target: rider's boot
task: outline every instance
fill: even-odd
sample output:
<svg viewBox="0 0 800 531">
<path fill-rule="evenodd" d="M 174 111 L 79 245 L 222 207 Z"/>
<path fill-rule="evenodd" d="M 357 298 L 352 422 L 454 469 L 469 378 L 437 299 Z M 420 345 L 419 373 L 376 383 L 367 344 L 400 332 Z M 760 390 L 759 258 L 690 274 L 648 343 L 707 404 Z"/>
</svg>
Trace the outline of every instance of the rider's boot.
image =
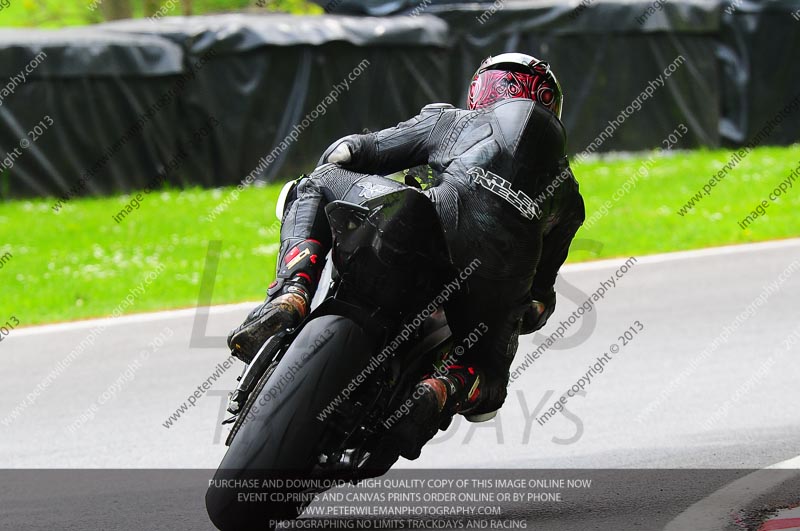
<svg viewBox="0 0 800 531">
<path fill-rule="evenodd" d="M 227 341 L 233 355 L 248 364 L 267 339 L 279 331 L 297 326 L 308 313 L 311 300 L 324 264 L 324 248 L 318 241 L 307 239 L 293 245 L 286 245 L 286 250 L 280 254 L 278 271 L 275 281 L 269 286 L 266 300 L 252 311 L 241 325 L 230 332 Z"/>
<path fill-rule="evenodd" d="M 392 430 L 400 455 L 408 459 L 416 459 L 421 454 L 421 449 L 436 433 L 440 428 L 445 429 L 453 415 L 460 413 L 467 415 L 479 404 L 481 396 L 481 380 L 479 372 L 472 366 L 449 366 L 446 370 L 427 378 L 420 382 L 412 396 L 413 403 L 408 412 Z"/>
<path fill-rule="evenodd" d="M 424 379 L 420 385 L 427 387 L 436 398 L 439 411 L 445 411 L 451 414 L 459 413 L 466 414 L 476 407 L 481 397 L 481 380 L 479 372 L 473 366 L 449 366 L 443 374 Z"/>
</svg>

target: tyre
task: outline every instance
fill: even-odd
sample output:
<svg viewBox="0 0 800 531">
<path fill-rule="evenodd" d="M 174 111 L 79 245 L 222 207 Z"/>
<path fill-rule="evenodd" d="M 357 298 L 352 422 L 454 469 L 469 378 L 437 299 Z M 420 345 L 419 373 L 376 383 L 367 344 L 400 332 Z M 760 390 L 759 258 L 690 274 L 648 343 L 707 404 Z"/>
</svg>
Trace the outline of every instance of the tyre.
<svg viewBox="0 0 800 531">
<path fill-rule="evenodd" d="M 250 410 L 241 412 L 245 417 L 206 493 L 206 508 L 213 523 L 221 530 L 265 529 L 281 520 L 296 518 L 308 502 L 298 495 L 302 489 L 281 488 L 288 480 L 306 478 L 317 462 L 320 451 L 319 445 L 328 423 L 320 415 L 368 363 L 375 346 L 361 327 L 349 318 L 333 315 L 325 315 L 308 322 L 295 339 L 265 384 L 258 392 L 258 399 L 251 402 Z"/>
</svg>

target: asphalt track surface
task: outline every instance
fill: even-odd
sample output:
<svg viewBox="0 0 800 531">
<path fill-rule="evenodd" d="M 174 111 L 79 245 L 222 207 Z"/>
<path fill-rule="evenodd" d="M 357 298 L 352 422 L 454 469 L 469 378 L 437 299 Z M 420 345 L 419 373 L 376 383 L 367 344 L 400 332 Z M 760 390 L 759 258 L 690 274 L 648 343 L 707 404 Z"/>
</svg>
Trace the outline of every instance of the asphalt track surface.
<svg viewBox="0 0 800 531">
<path fill-rule="evenodd" d="M 735 480 L 798 455 L 800 386 L 798 299 L 800 295 L 800 239 L 773 243 L 640 258 L 593 307 L 511 384 L 508 401 L 496 420 L 478 425 L 457 422 L 427 445 L 418 461 L 399 463 L 405 469 L 519 469 L 550 472 L 541 477 L 559 477 L 559 470 L 606 469 L 593 475 L 598 486 L 564 493 L 564 501 L 549 504 L 501 503 L 504 514 L 526 523 L 528 529 L 659 529 L 694 518 L 691 507 L 712 513 L 702 500 Z M 15 330 L 0 345 L 0 469 L 166 469 L 160 472 L 52 472 L 8 471 L 0 473 L 0 529 L 213 529 L 202 506 L 203 480 L 222 458 L 224 433 L 218 425 L 226 392 L 233 389 L 239 366 L 226 370 L 169 429 L 164 424 L 226 357 L 222 338 L 247 312 L 249 305 L 212 308 L 207 326 L 196 326 L 195 310 Z M 544 331 L 549 334 L 625 262 L 625 258 L 568 266 L 561 272 L 559 308 Z M 542 424 L 535 421 L 613 345 L 621 347 L 585 387 L 585 394 L 568 398 L 566 414 L 558 414 Z M 800 501 L 796 488 L 769 480 L 747 498 L 749 504 L 759 496 L 762 506 Z M 27 396 L 94 330 L 94 343 L 80 353 L 30 401 Z M 512 370 L 543 340 L 543 334 L 523 337 Z M 203 340 L 212 346 L 190 348 L 191 337 L 217 337 Z M 624 346 L 620 336 L 631 327 L 641 330 Z M 164 346 L 147 346 L 160 335 Z"/>
</svg>

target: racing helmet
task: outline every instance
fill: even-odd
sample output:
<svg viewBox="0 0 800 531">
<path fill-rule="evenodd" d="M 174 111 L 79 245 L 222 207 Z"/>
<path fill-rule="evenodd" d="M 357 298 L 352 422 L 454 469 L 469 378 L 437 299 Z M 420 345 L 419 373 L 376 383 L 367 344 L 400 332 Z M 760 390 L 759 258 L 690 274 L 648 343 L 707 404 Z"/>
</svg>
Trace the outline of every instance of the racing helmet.
<svg viewBox="0 0 800 531">
<path fill-rule="evenodd" d="M 518 53 L 505 53 L 495 56 L 491 56 L 484 60 L 475 73 L 470 84 L 467 105 L 469 109 L 480 109 L 502 100 L 514 98 L 525 98 L 539 103 L 554 113 L 560 120 L 563 101 L 563 94 L 559 83 L 548 63 L 526 54 Z"/>
</svg>

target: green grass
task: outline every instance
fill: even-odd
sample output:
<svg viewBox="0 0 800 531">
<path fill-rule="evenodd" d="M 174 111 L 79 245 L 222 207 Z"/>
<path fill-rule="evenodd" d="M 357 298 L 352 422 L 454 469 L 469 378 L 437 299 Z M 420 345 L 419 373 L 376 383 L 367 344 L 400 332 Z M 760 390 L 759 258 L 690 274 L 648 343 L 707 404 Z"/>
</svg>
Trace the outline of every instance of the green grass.
<svg viewBox="0 0 800 531">
<path fill-rule="evenodd" d="M 111 218 L 130 201 L 130 197 L 73 200 L 57 215 L 51 209 L 53 199 L 5 203 L 0 208 L 0 256 L 9 251 L 13 256 L 0 270 L 2 286 L 0 321 L 5 322 L 6 314 L 13 314 L 25 324 L 62 320 L 110 314 L 148 274 L 163 264 L 165 268 L 144 294 L 138 297 L 125 313 L 196 305 L 210 240 L 222 240 L 213 301 L 217 303 L 259 298 L 273 275 L 279 228 L 274 223 L 274 208 L 279 186 L 247 189 L 213 223 L 204 219 L 231 191 L 201 189 L 157 191 L 145 196 L 141 206 L 118 224 Z"/>
<path fill-rule="evenodd" d="M 247 189 L 217 218 L 209 222 L 206 217 L 232 190 L 161 190 L 145 196 L 140 208 L 118 224 L 111 217 L 124 207 L 132 196 L 73 200 L 57 215 L 51 209 L 53 199 L 0 203 L 0 325 L 13 315 L 24 325 L 81 318 L 110 315 L 146 276 L 163 264 L 163 272 L 123 310 L 128 313 L 196 305 L 210 240 L 223 241 L 213 296 L 213 304 L 259 299 L 273 276 L 278 238 L 274 207 L 280 185 Z M 736 224 L 800 163 L 800 145 L 787 148 L 761 148 L 752 153 L 685 217 L 675 213 L 730 158 L 727 151 L 678 152 L 657 159 L 655 164 L 620 201 L 613 202 L 613 194 L 641 166 L 648 154 L 626 159 L 596 160 L 575 167 L 590 217 L 607 199 L 613 203 L 607 214 L 577 236 L 603 243 L 598 255 L 575 249 L 570 261 L 602 257 L 627 256 L 798 236 L 797 212 L 800 207 L 800 180 L 745 231 Z"/>
<path fill-rule="evenodd" d="M 637 180 L 628 193 L 615 202 L 612 196 L 626 180 L 637 174 L 649 155 L 644 153 L 632 159 L 600 160 L 576 166 L 575 171 L 586 203 L 587 219 L 603 207 L 605 200 L 612 203 L 608 213 L 591 226 L 582 228 L 578 233 L 579 237 L 598 240 L 603 243 L 602 256 L 638 255 L 800 236 L 796 213 L 800 205 L 800 176 L 795 180 L 793 187 L 766 210 L 767 214 L 758 218 L 743 231 L 738 225 L 764 198 L 800 164 L 800 144 L 785 148 L 760 148 L 753 151 L 684 216 L 677 215 L 678 210 L 730 161 L 731 153 L 727 151 L 669 152 L 661 156 L 653 154 L 655 164 Z"/>
<path fill-rule="evenodd" d="M 94 10 L 90 8 L 95 0 L 10 0 L 7 6 L 0 10 L 0 27 L 33 27 L 54 28 L 66 26 L 83 25 L 104 22 L 102 10 L 102 0 L 98 0 Z M 250 8 L 256 8 L 257 4 L 256 0 L 196 0 L 193 4 L 194 15 L 235 11 Z M 306 0 L 264 0 L 259 12 L 279 11 L 300 14 L 323 14 L 322 8 Z M 155 2 L 156 11 L 163 6 L 165 16 L 182 15 L 182 3 L 177 1 L 171 2 L 164 0 Z M 134 18 L 145 17 L 143 2 L 130 1 Z"/>
</svg>

